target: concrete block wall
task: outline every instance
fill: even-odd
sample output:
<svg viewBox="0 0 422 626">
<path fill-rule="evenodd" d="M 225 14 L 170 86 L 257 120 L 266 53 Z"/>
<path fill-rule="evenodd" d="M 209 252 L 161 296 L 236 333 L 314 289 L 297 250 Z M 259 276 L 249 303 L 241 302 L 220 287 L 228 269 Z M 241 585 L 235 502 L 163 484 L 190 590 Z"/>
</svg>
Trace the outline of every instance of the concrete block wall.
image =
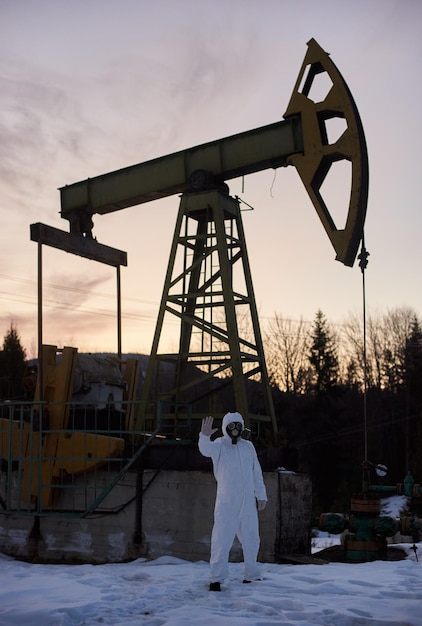
<svg viewBox="0 0 422 626">
<path fill-rule="evenodd" d="M 167 471 L 160 474 L 146 491 L 144 499 L 143 530 L 151 557 L 155 558 L 169 551 L 174 556 L 190 560 L 209 560 L 210 539 L 213 522 L 213 512 L 216 489 L 215 479 L 211 473 L 194 471 L 190 472 Z M 276 562 L 281 554 L 310 554 L 310 534 L 312 493 L 310 479 L 305 475 L 274 471 L 264 473 L 264 480 L 267 488 L 268 502 L 266 509 L 259 513 L 261 542 L 260 560 L 267 562 Z M 241 547 L 236 541 L 230 555 L 232 560 L 241 560 Z M 144 475 L 144 485 L 148 484 L 154 472 L 146 471 Z"/>
<path fill-rule="evenodd" d="M 104 513 L 86 519 L 47 517 L 40 518 L 38 533 L 32 516 L 0 515 L 0 552 L 28 560 L 54 562 L 86 562 L 90 563 L 121 562 L 134 559 L 141 556 L 153 559 L 166 554 L 192 561 L 209 560 L 210 543 L 216 487 L 212 473 L 206 471 L 144 470 L 142 478 L 144 493 L 142 500 L 142 541 L 136 540 L 136 523 L 139 518 L 135 501 L 136 473 L 128 473 L 122 482 L 111 491 L 102 505 Z M 312 492 L 310 479 L 306 475 L 274 471 L 263 473 L 269 500 L 266 510 L 259 513 L 261 542 L 260 561 L 275 562 L 284 554 L 310 554 L 310 532 Z M 242 561 L 241 546 L 235 541 L 231 554 L 231 561 Z"/>
</svg>

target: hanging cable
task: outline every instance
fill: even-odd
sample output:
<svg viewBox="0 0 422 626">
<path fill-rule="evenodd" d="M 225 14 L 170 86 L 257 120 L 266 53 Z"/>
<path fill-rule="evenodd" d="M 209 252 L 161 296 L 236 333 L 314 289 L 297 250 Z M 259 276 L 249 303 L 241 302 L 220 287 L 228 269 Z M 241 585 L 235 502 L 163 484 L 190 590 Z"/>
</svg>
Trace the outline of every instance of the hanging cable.
<svg viewBox="0 0 422 626">
<path fill-rule="evenodd" d="M 273 189 L 276 179 L 277 174 L 277 170 L 278 169 L 274 168 L 274 174 L 272 183 L 270 189 L 270 194 L 271 198 L 274 198 L 273 193 Z"/>
<path fill-rule="evenodd" d="M 364 234 L 362 234 L 362 245 L 360 254 L 358 255 L 359 263 L 359 267 L 361 268 L 362 276 L 363 310 L 363 355 L 364 377 L 364 395 L 363 400 L 364 422 L 364 458 L 366 462 L 368 458 L 367 424 L 367 351 L 366 347 L 367 343 L 366 338 L 366 296 L 365 273 L 366 268 L 368 264 L 368 260 L 369 254 L 366 249 L 365 246 Z"/>
</svg>

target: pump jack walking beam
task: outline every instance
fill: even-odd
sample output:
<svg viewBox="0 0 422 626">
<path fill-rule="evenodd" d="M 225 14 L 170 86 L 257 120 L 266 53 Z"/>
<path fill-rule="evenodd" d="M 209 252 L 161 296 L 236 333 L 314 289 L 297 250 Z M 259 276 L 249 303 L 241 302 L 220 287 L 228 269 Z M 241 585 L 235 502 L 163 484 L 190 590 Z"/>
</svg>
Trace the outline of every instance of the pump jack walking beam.
<svg viewBox="0 0 422 626">
<path fill-rule="evenodd" d="M 104 214 L 175 194 L 202 190 L 231 179 L 270 168 L 293 165 L 297 168 L 340 262 L 352 267 L 361 240 L 368 195 L 368 157 L 363 129 L 357 108 L 347 85 L 331 58 L 312 38 L 308 43 L 308 50 L 283 121 L 194 147 L 149 161 L 69 185 L 61 188 L 61 216 L 70 221 L 71 232 L 81 232 L 94 213 Z M 320 192 L 321 187 L 333 163 L 343 160 L 352 162 L 352 179 L 349 211 L 344 228 L 337 228 Z M 326 97 L 320 102 L 314 102 L 310 97 L 312 84 L 324 72 L 328 75 L 332 85 Z M 346 129 L 334 144 L 329 143 L 326 123 L 334 118 L 344 119 Z"/>
<path fill-rule="evenodd" d="M 296 115 L 287 120 L 201 145 L 80 182 L 61 188 L 61 216 L 73 223 L 75 217 L 81 212 L 104 214 L 172 195 L 193 191 L 201 191 L 212 183 L 220 183 L 238 177 L 270 168 L 285 166 L 290 155 L 303 152 L 303 145 L 300 116 Z"/>
</svg>

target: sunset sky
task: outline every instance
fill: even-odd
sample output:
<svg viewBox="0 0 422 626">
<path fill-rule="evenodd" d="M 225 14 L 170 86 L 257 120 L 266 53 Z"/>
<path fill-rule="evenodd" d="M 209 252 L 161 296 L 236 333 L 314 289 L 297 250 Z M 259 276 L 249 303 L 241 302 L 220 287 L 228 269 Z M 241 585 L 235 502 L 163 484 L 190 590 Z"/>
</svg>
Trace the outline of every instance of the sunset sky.
<svg viewBox="0 0 422 626">
<path fill-rule="evenodd" d="M 366 277 L 367 306 L 370 313 L 408 306 L 422 316 L 422 213 L 420 190 L 422 154 L 421 109 L 422 3 L 416 0 L 191 0 L 0 0 L 0 211 L 2 220 L 0 258 L 0 339 L 14 322 L 29 356 L 34 356 L 37 348 L 37 245 L 29 239 L 30 224 L 40 222 L 68 231 L 68 222 L 61 218 L 58 187 L 283 119 L 309 40 L 313 37 L 331 56 L 351 89 L 362 119 L 368 145 L 370 186 L 365 238 L 370 257 Z M 340 324 L 351 313 L 362 314 L 362 275 L 357 263 L 351 269 L 334 260 L 336 256 L 294 167 L 255 174 L 229 183 L 231 194 L 238 195 L 255 209 L 242 213 L 257 302 L 262 324 L 277 314 L 288 319 L 312 321 L 320 308 L 331 323 Z M 99 242 L 128 252 L 128 267 L 122 269 L 123 351 L 149 353 L 180 199 L 176 196 L 94 218 L 94 235 Z M 43 246 L 44 343 L 76 346 L 82 351 L 116 350 L 116 282 L 115 269 Z M 350 192 L 340 175 L 332 197 L 345 198 Z M 177 338 L 170 327 L 167 340 L 170 350 L 175 348 Z"/>
</svg>

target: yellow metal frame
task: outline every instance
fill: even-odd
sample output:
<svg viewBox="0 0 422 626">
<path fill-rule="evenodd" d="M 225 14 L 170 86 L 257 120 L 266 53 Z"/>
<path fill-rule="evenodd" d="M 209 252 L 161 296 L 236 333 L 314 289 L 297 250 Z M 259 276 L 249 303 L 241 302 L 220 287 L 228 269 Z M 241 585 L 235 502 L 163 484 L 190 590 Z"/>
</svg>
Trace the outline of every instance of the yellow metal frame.
<svg viewBox="0 0 422 626">
<path fill-rule="evenodd" d="M 125 443 L 122 438 L 83 432 L 72 432 L 69 428 L 69 418 L 77 353 L 77 348 L 66 347 L 58 352 L 57 346 L 45 345 L 42 348 L 42 376 L 38 377 L 33 410 L 31 412 L 33 424 L 0 418 L 0 458 L 19 460 L 22 469 L 21 486 L 21 500 L 26 503 L 37 502 L 43 508 L 51 506 L 56 492 L 54 486 L 63 474 L 74 475 L 87 472 L 102 465 L 104 461 L 122 454 Z M 135 373 L 131 372 L 132 386 L 135 380 Z"/>
<path fill-rule="evenodd" d="M 295 118 L 300 114 L 304 144 L 303 153 L 290 156 L 289 163 L 295 166 L 310 197 L 327 234 L 337 254 L 337 260 L 349 266 L 353 265 L 363 233 L 368 196 L 369 174 L 367 149 L 363 128 L 356 105 L 348 87 L 339 71 L 326 52 L 313 39 L 308 42 L 308 50 L 302 65 L 292 96 L 285 114 L 285 118 Z M 352 166 L 352 177 L 349 210 L 344 228 L 337 227 L 320 193 L 321 187 L 333 163 L 342 160 L 350 161 Z M 317 76 L 325 72 L 329 77 L 333 85 L 322 102 L 314 102 L 309 96 L 313 83 Z M 329 144 L 325 125 L 328 119 L 340 118 L 346 121 L 346 129 L 334 144 Z"/>
</svg>

